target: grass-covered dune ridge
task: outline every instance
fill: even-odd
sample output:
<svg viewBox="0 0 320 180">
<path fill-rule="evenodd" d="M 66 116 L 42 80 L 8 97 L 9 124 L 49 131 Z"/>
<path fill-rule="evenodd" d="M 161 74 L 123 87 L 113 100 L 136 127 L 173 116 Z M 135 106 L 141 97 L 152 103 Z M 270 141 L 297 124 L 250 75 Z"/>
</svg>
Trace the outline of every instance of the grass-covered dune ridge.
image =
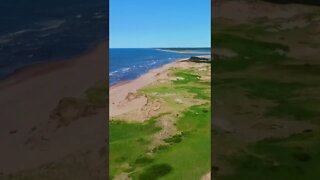
<svg viewBox="0 0 320 180">
<path fill-rule="evenodd" d="M 191 64 L 190 68 L 173 67 L 167 70 L 168 77 L 138 90 L 137 96 L 144 96 L 148 98 L 148 102 L 160 102 L 161 106 L 158 110 L 158 114 L 143 122 L 133 122 L 131 117 L 128 122 L 125 116 L 114 117 L 109 125 L 110 133 L 110 179 L 118 179 L 122 177 L 128 177 L 134 179 L 200 179 L 210 171 L 210 118 L 211 114 L 210 101 L 210 64 L 204 63 L 182 62 Z M 198 67 L 192 67 L 195 63 Z"/>
</svg>

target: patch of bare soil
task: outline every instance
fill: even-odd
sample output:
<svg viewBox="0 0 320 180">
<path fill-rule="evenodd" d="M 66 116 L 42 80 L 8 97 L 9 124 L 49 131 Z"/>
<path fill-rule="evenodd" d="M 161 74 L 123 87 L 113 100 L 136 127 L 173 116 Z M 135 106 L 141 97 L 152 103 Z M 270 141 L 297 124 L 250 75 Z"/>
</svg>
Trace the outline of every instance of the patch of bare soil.
<svg viewBox="0 0 320 180">
<path fill-rule="evenodd" d="M 239 55 L 235 52 L 229 49 L 221 48 L 215 48 L 213 54 L 214 61 L 215 60 L 221 60 L 226 58 L 230 58 L 238 56 Z"/>
<path fill-rule="evenodd" d="M 128 94 L 124 101 L 119 102 L 116 107 L 116 108 L 113 109 L 113 116 L 111 116 L 115 119 L 119 119 L 123 120 L 124 119 L 131 122 L 143 122 L 148 119 L 148 114 L 145 113 L 144 114 L 142 109 L 143 109 L 150 106 L 150 103 L 147 97 L 145 96 L 137 96 L 133 97 L 133 95 L 130 95 Z"/>
<path fill-rule="evenodd" d="M 160 131 L 151 137 L 151 139 L 150 150 L 151 150 L 160 145 L 166 144 L 163 140 L 168 138 L 172 136 L 180 133 L 175 126 L 176 118 L 169 114 L 170 115 L 165 115 L 158 119 L 157 123 L 156 123 L 158 127 L 161 127 L 161 131 Z"/>
<path fill-rule="evenodd" d="M 201 180 L 211 180 L 211 173 L 210 172 L 208 173 L 201 178 Z"/>
<path fill-rule="evenodd" d="M 113 180 L 132 180 L 132 178 L 128 176 L 130 175 L 127 173 L 122 173 L 117 176 L 113 178 L 115 179 Z"/>
</svg>

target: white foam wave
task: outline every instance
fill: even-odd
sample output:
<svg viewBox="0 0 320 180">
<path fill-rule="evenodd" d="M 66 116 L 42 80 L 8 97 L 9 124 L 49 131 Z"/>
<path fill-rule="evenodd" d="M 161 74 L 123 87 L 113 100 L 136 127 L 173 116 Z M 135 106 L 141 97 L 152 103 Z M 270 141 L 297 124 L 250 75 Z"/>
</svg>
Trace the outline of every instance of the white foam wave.
<svg viewBox="0 0 320 180">
<path fill-rule="evenodd" d="M 53 21 L 49 21 L 36 24 L 42 26 L 42 27 L 37 29 L 33 28 L 24 29 L 20 30 L 10 33 L 0 36 L 0 44 L 2 44 L 7 43 L 11 41 L 18 36 L 22 35 L 29 32 L 45 31 L 55 29 L 61 27 L 65 22 L 65 20 L 51 20 Z"/>
<path fill-rule="evenodd" d="M 61 27 L 65 22 L 65 20 L 53 20 L 51 21 L 44 22 L 39 24 L 43 26 L 43 27 L 38 30 L 39 31 L 45 31 L 55 29 Z"/>
<path fill-rule="evenodd" d="M 120 71 L 115 70 L 117 71 L 110 72 L 109 75 L 112 76 Z"/>
</svg>

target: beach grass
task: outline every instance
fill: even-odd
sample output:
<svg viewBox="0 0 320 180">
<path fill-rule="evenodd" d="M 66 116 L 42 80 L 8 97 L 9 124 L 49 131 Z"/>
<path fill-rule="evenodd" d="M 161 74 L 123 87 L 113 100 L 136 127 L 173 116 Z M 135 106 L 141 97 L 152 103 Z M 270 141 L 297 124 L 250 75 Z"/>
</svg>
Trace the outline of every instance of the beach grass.
<svg viewBox="0 0 320 180">
<path fill-rule="evenodd" d="M 150 164 L 144 168 L 137 171 L 132 175 L 133 179 L 143 179 L 146 177 L 153 179 L 157 178 L 151 173 L 149 169 L 158 164 L 165 164 L 171 167 L 170 173 L 165 173 L 165 179 L 172 180 L 181 178 L 185 180 L 199 178 L 209 172 L 211 163 L 210 159 L 211 155 L 210 146 L 211 142 L 210 133 L 210 128 L 211 124 L 210 119 L 210 108 L 209 104 L 198 106 L 194 106 L 183 113 L 182 117 L 177 120 L 177 129 L 183 133 L 164 140 L 169 144 L 167 145 L 158 147 L 154 158 Z M 143 176 L 143 178 L 139 177 Z"/>
<path fill-rule="evenodd" d="M 312 88 L 317 87 L 320 85 L 311 83 L 299 82 L 281 82 L 276 80 L 268 79 L 253 79 L 232 78 L 228 79 L 222 79 L 216 82 L 216 86 L 217 87 L 213 88 L 218 90 L 231 88 L 232 89 L 238 89 L 238 91 L 243 91 L 246 96 L 250 99 L 263 99 L 271 101 L 275 104 L 266 110 L 265 116 L 272 116 L 282 118 L 297 120 L 312 120 L 320 115 L 319 104 L 320 106 L 320 101 L 316 99 L 306 98 L 299 99 L 299 96 L 301 96 L 306 88 Z"/>
<path fill-rule="evenodd" d="M 125 121 L 112 121 L 110 124 L 110 163 L 111 179 L 122 173 L 127 173 L 128 176 L 134 179 L 193 179 L 199 179 L 210 171 L 210 144 L 211 110 L 209 101 L 210 99 L 210 87 L 208 81 L 201 80 L 201 73 L 194 68 L 190 69 L 170 69 L 170 77 L 175 77 L 171 81 L 148 86 L 140 89 L 138 93 L 145 95 L 151 100 L 161 100 L 169 111 L 164 116 L 169 116 L 175 119 L 174 126 L 179 132 L 163 139 L 163 142 L 150 149 L 151 140 L 154 135 L 162 129 L 156 123 L 162 116 L 155 117 L 142 123 L 129 123 Z M 210 73 L 210 68 L 207 68 L 207 73 Z"/>
<path fill-rule="evenodd" d="M 152 119 L 143 124 L 137 123 L 113 122 L 109 123 L 110 134 L 109 138 L 110 156 L 109 163 L 110 177 L 112 177 L 116 174 L 120 172 L 126 171 L 129 169 L 133 170 L 133 168 L 129 165 L 134 164 L 140 164 L 139 161 L 141 162 L 141 156 L 148 152 L 149 138 L 147 137 L 153 134 L 160 130 L 159 128 L 155 126 L 155 122 L 156 118 L 152 118 Z M 127 162 L 128 166 L 121 167 L 121 164 L 126 164 Z"/>
<path fill-rule="evenodd" d="M 283 54 L 288 51 L 289 51 L 289 47 L 278 43 L 264 42 L 259 40 L 246 38 L 247 37 L 242 37 L 238 35 L 229 34 L 225 33 L 219 33 L 213 34 L 212 41 L 214 42 L 213 45 L 214 48 L 224 48 L 229 49 L 237 53 L 239 55 L 235 57 L 227 57 L 222 61 L 215 61 L 214 64 L 215 72 L 226 71 L 236 71 L 245 69 L 253 65 L 268 64 L 277 63 L 289 59 Z"/>
<path fill-rule="evenodd" d="M 108 92 L 108 88 L 107 84 L 103 83 L 96 85 L 86 90 L 85 95 L 86 93 L 86 98 L 87 98 L 89 102 L 96 104 L 106 104 L 107 101 L 108 103 L 108 96 L 109 96 Z"/>
<path fill-rule="evenodd" d="M 287 19 L 270 19 L 266 17 L 261 17 L 247 23 L 239 24 L 217 18 L 212 35 L 213 48 L 231 50 L 238 56 L 222 56 L 213 63 L 213 102 L 216 108 L 213 114 L 213 119 L 220 119 L 224 120 L 213 127 L 213 137 L 217 140 L 213 143 L 214 159 L 213 170 L 215 178 L 221 180 L 252 180 L 259 179 L 264 180 L 293 179 L 298 180 L 307 179 L 314 180 L 319 178 L 319 168 L 316 163 L 320 160 L 319 127 L 320 108 L 319 93 L 319 60 L 316 53 L 306 53 L 296 47 L 304 49 L 311 49 L 318 48 L 319 41 L 306 34 L 315 30 L 312 24 L 300 28 L 280 29 L 269 26 L 284 23 Z M 265 31 L 269 28 L 276 28 L 276 32 Z M 310 21 L 317 15 L 310 15 Z M 294 17 L 304 17 L 302 13 Z"/>
<path fill-rule="evenodd" d="M 239 156 L 228 159 L 229 162 L 236 165 L 236 173 L 232 175 L 227 175 L 220 178 L 223 179 L 230 180 L 260 179 L 264 180 L 273 179 L 277 180 L 284 179 L 291 179 L 302 180 L 307 179 L 314 180 L 318 178 L 319 167 L 317 163 L 320 159 L 319 149 L 320 151 L 319 132 L 303 132 L 298 134 L 294 134 L 285 138 L 276 138 L 266 139 L 249 145 L 245 151 L 239 152 Z"/>
</svg>

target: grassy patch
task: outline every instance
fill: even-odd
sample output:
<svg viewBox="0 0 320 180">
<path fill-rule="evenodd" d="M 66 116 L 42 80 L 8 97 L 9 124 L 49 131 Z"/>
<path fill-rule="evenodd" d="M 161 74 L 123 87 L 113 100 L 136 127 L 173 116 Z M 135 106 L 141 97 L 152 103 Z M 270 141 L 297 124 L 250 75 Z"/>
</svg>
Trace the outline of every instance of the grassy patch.
<svg viewBox="0 0 320 180">
<path fill-rule="evenodd" d="M 169 142 L 180 142 L 178 143 L 172 143 L 169 148 L 162 152 L 158 154 L 155 158 L 155 163 L 166 163 L 173 167 L 174 171 L 166 176 L 167 180 L 183 179 L 188 180 L 199 179 L 206 173 L 210 170 L 210 159 L 211 153 L 210 148 L 211 140 L 210 130 L 211 124 L 210 115 L 211 113 L 209 104 L 198 106 L 194 106 L 185 111 L 182 115 L 178 120 L 176 125 L 179 131 L 186 132 L 182 134 L 182 141 L 180 141 L 181 136 L 175 136 L 174 138 L 170 138 Z"/>
<path fill-rule="evenodd" d="M 198 82 L 200 80 L 200 76 L 193 74 L 194 72 L 191 70 L 176 70 L 175 69 L 174 74 L 178 79 L 179 80 L 173 80 L 174 84 L 185 84 L 189 83 Z"/>
<path fill-rule="evenodd" d="M 87 91 L 86 89 L 86 96 L 89 101 L 89 102 L 97 104 L 107 104 L 109 95 L 108 92 L 109 92 L 108 87 L 107 85 L 100 85 L 88 89 Z"/>
<path fill-rule="evenodd" d="M 298 120 L 312 120 L 320 115 L 320 101 L 316 99 L 312 99 L 314 100 L 304 98 L 300 99 L 294 99 L 299 97 L 299 93 L 303 91 L 304 88 L 310 87 L 312 86 L 308 84 L 298 83 L 280 82 L 275 80 L 257 79 L 239 79 L 234 78 L 232 79 L 221 79 L 216 82 L 216 88 L 220 89 L 223 88 L 237 88 L 240 90 L 244 91 L 248 98 L 253 99 L 257 98 L 269 100 L 274 101 L 275 105 L 266 109 L 265 116 L 273 116 L 278 118 L 282 118 Z"/>
<path fill-rule="evenodd" d="M 149 157 L 143 156 L 138 158 L 137 158 L 135 162 L 135 164 L 142 165 L 148 164 L 152 162 L 153 162 L 154 159 Z"/>
<path fill-rule="evenodd" d="M 239 56 L 235 57 L 227 58 L 223 60 L 213 61 L 213 64 L 215 72 L 225 71 L 229 71 L 242 70 L 252 65 L 257 64 L 267 64 L 276 63 L 287 59 L 284 53 L 289 51 L 289 47 L 281 44 L 275 43 L 264 42 L 252 39 L 249 39 L 234 35 L 221 33 L 222 34 L 214 34 L 212 38 L 213 44 L 215 48 L 225 48 L 230 49 L 237 53 Z"/>
<path fill-rule="evenodd" d="M 281 65 L 275 68 L 277 68 L 281 70 L 285 70 L 289 72 L 290 73 L 304 75 L 320 75 L 320 65 L 316 64 L 311 64 L 306 63 L 302 64 L 295 64 Z"/>
<path fill-rule="evenodd" d="M 179 143 L 182 141 L 182 135 L 180 134 L 176 135 L 175 135 L 169 138 L 163 140 L 165 141 L 165 142 L 170 144 Z"/>
<path fill-rule="evenodd" d="M 135 138 L 137 142 L 142 142 L 143 144 L 146 140 L 142 138 L 146 135 L 154 133 L 160 130 L 160 128 L 155 126 L 155 121 L 150 120 L 142 124 L 140 123 L 136 123 L 116 122 L 112 122 L 109 124 L 110 134 L 109 142 L 113 142 L 125 139 L 130 139 Z"/>
<path fill-rule="evenodd" d="M 139 177 L 140 180 L 155 180 L 166 175 L 172 171 L 172 167 L 170 165 L 166 164 L 156 164 L 146 168 L 146 169 Z"/>
<path fill-rule="evenodd" d="M 218 88 L 222 86 L 222 87 L 226 87 L 239 88 L 244 90 L 249 98 L 260 98 L 277 101 L 282 101 L 294 96 L 295 94 L 294 95 L 295 90 L 297 90 L 305 87 L 305 85 L 300 83 L 293 83 L 281 82 L 273 80 L 263 79 L 248 79 L 232 78 L 230 79 L 223 79 L 217 80 L 216 84 Z"/>
<path fill-rule="evenodd" d="M 148 151 L 148 147 L 149 141 L 145 139 L 147 137 L 159 131 L 161 129 L 155 125 L 155 119 L 152 119 L 142 124 L 136 123 L 115 122 L 111 122 L 109 125 L 110 134 L 109 132 L 110 155 L 109 164 L 110 175 L 114 176 L 121 172 L 126 170 L 121 166 L 125 163 L 132 165 L 142 164 L 146 163 L 147 159 L 141 157 Z"/>
<path fill-rule="evenodd" d="M 315 133 L 302 133 L 293 135 L 286 138 L 278 138 L 263 140 L 248 146 L 247 150 L 238 154 L 237 157 L 229 158 L 229 161 L 236 165 L 236 173 L 230 175 L 226 175 L 218 178 L 224 180 L 236 180 L 260 179 L 265 180 L 272 179 L 276 180 L 289 179 L 302 180 L 306 179 L 315 180 L 318 178 L 318 172 L 320 169 L 317 165 L 320 159 L 319 149 L 320 150 L 319 136 L 318 132 Z"/>
<path fill-rule="evenodd" d="M 158 146 L 152 150 L 154 153 L 158 153 L 163 152 L 168 150 L 170 146 L 168 145 L 161 145 L 159 146 Z"/>
<path fill-rule="evenodd" d="M 268 116 L 274 116 L 282 118 L 287 117 L 292 118 L 296 120 L 309 120 L 320 116 L 320 101 L 318 100 L 290 100 L 282 102 L 281 102 L 277 105 L 273 107 L 272 106 L 266 114 Z"/>
<path fill-rule="evenodd" d="M 295 90 L 304 86 L 298 83 L 289 83 L 279 82 L 272 80 L 247 80 L 243 82 L 240 85 L 245 88 L 249 97 L 262 98 L 272 100 L 281 101 L 293 96 L 294 94 L 294 90 Z"/>
</svg>

